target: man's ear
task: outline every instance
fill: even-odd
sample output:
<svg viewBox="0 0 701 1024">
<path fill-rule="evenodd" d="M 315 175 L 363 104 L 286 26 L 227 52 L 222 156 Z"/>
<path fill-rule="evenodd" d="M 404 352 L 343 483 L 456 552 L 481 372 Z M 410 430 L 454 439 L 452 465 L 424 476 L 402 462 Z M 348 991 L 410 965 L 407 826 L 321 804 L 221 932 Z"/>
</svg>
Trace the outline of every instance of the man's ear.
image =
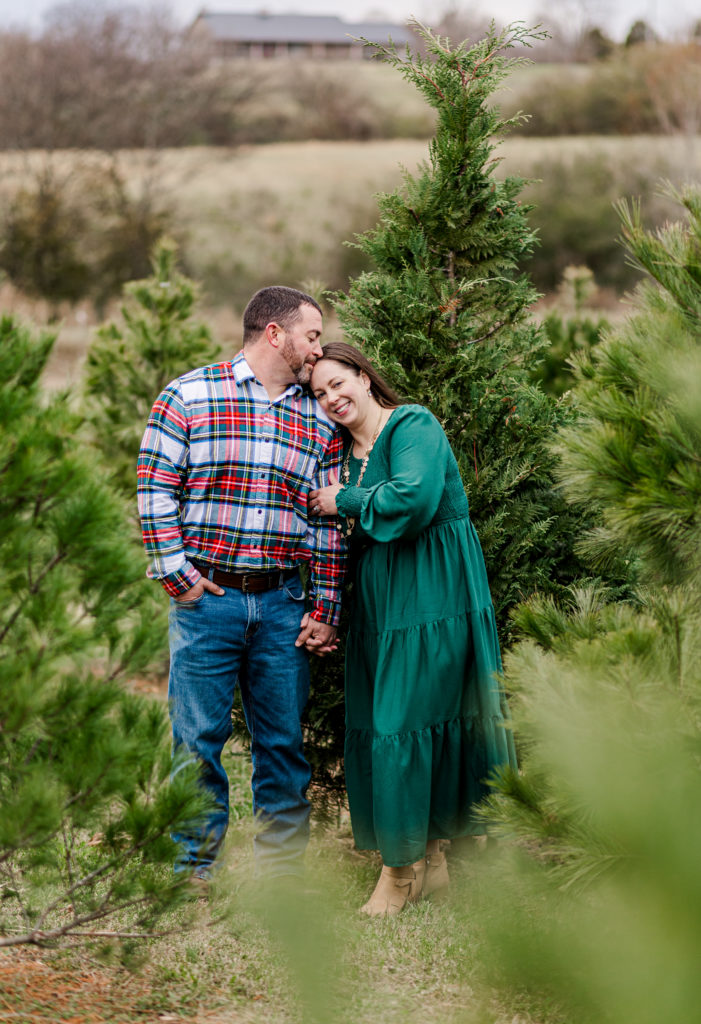
<svg viewBox="0 0 701 1024">
<path fill-rule="evenodd" d="M 280 335 L 284 333 L 283 328 L 278 324 L 274 322 L 270 322 L 265 328 L 264 333 L 267 342 L 275 348 L 278 348 L 281 342 Z"/>
</svg>

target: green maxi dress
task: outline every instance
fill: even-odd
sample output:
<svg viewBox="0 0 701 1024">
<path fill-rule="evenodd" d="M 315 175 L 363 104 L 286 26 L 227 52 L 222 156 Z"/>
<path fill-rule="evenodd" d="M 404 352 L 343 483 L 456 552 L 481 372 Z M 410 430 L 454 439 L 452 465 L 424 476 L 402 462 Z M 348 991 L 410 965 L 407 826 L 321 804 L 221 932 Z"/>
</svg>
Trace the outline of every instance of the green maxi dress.
<svg viewBox="0 0 701 1024">
<path fill-rule="evenodd" d="M 371 451 L 360 486 L 356 486 L 362 462 L 350 455 L 348 484 L 336 496 L 339 515 L 356 519 L 352 539 L 357 559 L 346 656 L 346 723 L 345 770 L 354 839 L 359 849 L 379 849 L 385 864 L 399 867 L 423 858 L 427 841 L 484 832 L 474 815 L 474 806 L 488 791 L 485 781 L 496 766 L 516 763 L 505 701 L 494 674 L 502 669 L 495 620 L 480 544 L 468 515 L 468 505 L 455 458 L 438 420 L 424 407 L 409 404 L 394 410 Z"/>
</svg>

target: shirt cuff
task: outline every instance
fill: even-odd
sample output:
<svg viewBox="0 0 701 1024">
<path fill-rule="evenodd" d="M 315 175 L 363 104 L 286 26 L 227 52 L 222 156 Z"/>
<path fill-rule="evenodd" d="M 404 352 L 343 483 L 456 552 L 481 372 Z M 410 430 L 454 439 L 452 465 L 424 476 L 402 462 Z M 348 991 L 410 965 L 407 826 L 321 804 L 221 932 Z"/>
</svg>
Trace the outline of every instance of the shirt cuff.
<svg viewBox="0 0 701 1024">
<path fill-rule="evenodd" d="M 187 562 L 184 568 L 159 579 L 159 581 L 168 594 L 174 597 L 183 594 L 193 587 L 201 578 L 201 573 L 194 567 Z"/>
<path fill-rule="evenodd" d="M 324 599 L 316 599 L 314 607 L 309 616 L 316 621 L 333 626 L 338 626 L 341 614 L 341 607 L 340 603 L 328 601 Z"/>
</svg>

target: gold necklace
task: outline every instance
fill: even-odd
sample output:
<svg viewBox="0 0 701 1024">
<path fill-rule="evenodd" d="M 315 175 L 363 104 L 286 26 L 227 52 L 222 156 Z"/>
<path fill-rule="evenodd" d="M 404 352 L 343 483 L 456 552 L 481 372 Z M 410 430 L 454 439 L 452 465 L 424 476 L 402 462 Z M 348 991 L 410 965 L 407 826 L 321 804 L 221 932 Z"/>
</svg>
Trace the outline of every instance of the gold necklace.
<svg viewBox="0 0 701 1024">
<path fill-rule="evenodd" d="M 363 478 L 368 463 L 369 457 L 382 429 L 384 411 L 381 407 L 377 426 L 368 446 L 365 451 L 360 470 L 355 486 L 359 486 Z M 345 485 L 349 485 L 350 481 L 350 460 L 353 444 L 351 441 L 343 463 L 341 474 L 341 482 Z M 346 538 L 352 534 L 355 524 L 355 517 L 348 517 L 346 520 L 346 527 L 344 531 L 339 522 L 338 527 Z"/>
</svg>

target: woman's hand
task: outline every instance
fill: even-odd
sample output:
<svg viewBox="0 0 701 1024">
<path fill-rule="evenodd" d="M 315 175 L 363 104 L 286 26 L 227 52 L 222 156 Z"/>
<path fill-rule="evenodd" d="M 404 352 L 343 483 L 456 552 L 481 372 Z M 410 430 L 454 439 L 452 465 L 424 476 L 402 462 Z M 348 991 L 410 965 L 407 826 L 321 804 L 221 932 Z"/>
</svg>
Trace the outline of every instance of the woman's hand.
<svg viewBox="0 0 701 1024">
<path fill-rule="evenodd" d="M 325 487 L 310 491 L 308 498 L 308 507 L 310 512 L 314 515 L 337 515 L 336 497 L 342 486 L 338 481 L 333 471 L 331 471 L 329 477 L 331 484 Z"/>
</svg>

